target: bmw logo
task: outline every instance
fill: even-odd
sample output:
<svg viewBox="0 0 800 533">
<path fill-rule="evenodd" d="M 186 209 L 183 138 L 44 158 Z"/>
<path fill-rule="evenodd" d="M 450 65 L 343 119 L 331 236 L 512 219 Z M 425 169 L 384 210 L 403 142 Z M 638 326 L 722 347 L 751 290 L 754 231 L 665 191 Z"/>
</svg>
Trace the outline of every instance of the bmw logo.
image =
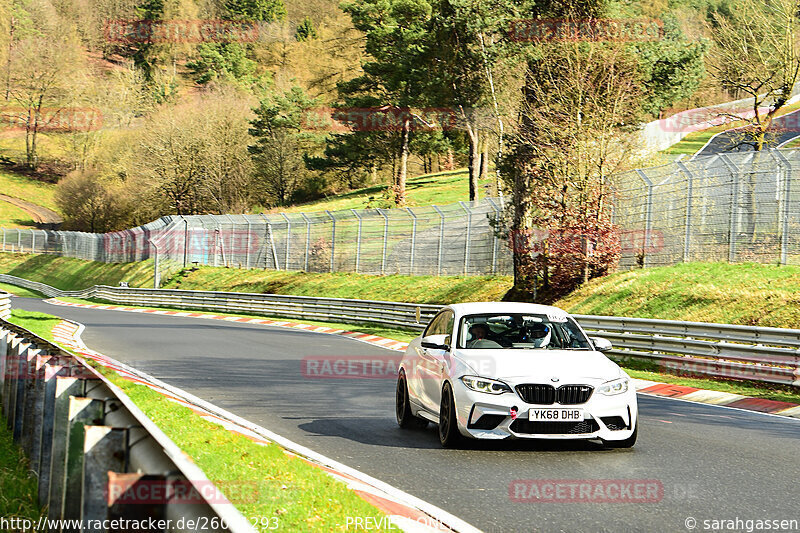
<svg viewBox="0 0 800 533">
<path fill-rule="evenodd" d="M 559 382 L 559 378 L 557 377 L 552 377 L 551 380 L 551 382 L 555 383 Z"/>
</svg>

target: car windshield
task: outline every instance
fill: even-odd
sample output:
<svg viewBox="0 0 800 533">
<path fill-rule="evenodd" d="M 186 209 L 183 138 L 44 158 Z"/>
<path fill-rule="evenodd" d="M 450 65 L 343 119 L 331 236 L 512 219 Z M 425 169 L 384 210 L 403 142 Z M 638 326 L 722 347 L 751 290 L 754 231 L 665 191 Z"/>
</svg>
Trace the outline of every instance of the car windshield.
<svg viewBox="0 0 800 533">
<path fill-rule="evenodd" d="M 477 314 L 462 317 L 459 326 L 458 347 L 470 349 L 556 349 L 591 350 L 591 344 L 571 317 L 541 314 Z"/>
</svg>

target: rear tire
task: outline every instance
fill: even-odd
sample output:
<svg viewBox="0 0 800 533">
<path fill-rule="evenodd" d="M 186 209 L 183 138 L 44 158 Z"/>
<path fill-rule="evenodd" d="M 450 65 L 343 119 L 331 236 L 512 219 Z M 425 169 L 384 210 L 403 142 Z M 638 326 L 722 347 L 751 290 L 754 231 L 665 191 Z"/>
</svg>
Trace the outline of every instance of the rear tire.
<svg viewBox="0 0 800 533">
<path fill-rule="evenodd" d="M 638 429 L 638 420 L 637 423 L 632 434 L 629 438 L 623 440 L 615 441 L 607 440 L 603 440 L 604 447 L 609 448 L 616 449 L 629 448 L 633 447 L 637 439 Z"/>
<path fill-rule="evenodd" d="M 439 425 L 439 435 L 441 445 L 446 448 L 451 448 L 455 447 L 461 442 L 462 438 L 458 428 L 455 404 L 450 384 L 446 383 L 442 390 L 442 399 L 440 404 Z"/>
<path fill-rule="evenodd" d="M 408 391 L 405 374 L 401 371 L 397 381 L 396 396 L 396 418 L 399 426 L 405 429 L 409 428 L 420 429 L 424 428 L 428 425 L 428 421 L 419 417 L 413 415 L 411 411 L 410 406 Z"/>
</svg>

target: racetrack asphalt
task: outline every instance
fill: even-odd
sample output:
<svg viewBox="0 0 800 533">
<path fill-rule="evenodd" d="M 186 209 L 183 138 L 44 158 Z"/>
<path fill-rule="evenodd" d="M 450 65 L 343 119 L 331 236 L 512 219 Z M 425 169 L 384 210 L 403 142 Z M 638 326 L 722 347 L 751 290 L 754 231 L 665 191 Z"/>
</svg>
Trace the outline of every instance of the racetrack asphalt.
<svg viewBox="0 0 800 533">
<path fill-rule="evenodd" d="M 771 127 L 765 137 L 767 146 L 774 148 L 782 145 L 800 136 L 800 129 L 797 122 L 800 118 L 800 110 L 796 110 L 774 119 Z M 744 152 L 753 151 L 753 145 L 742 141 L 741 135 L 737 135 L 737 128 L 716 135 L 699 151 L 691 158 L 713 155 L 719 153 Z"/>
<path fill-rule="evenodd" d="M 685 524 L 690 517 L 698 521 L 697 530 L 703 531 L 703 520 L 800 520 L 797 504 L 800 459 L 800 420 L 668 399 L 639 395 L 640 427 L 638 444 L 631 450 L 606 450 L 594 442 L 533 441 L 473 442 L 458 450 L 441 449 L 433 425 L 422 431 L 401 431 L 394 420 L 394 379 L 313 379 L 302 376 L 301 359 L 311 356 L 398 356 L 394 352 L 342 337 L 285 328 L 156 315 L 54 306 L 35 299 L 14 298 L 13 307 L 59 315 L 86 325 L 82 340 L 92 349 L 119 360 L 323 454 L 437 505 L 488 532 L 525 531 L 614 531 L 690 531 Z M 515 480 L 657 480 L 663 487 L 663 500 L 653 503 L 513 503 L 508 490 Z"/>
</svg>

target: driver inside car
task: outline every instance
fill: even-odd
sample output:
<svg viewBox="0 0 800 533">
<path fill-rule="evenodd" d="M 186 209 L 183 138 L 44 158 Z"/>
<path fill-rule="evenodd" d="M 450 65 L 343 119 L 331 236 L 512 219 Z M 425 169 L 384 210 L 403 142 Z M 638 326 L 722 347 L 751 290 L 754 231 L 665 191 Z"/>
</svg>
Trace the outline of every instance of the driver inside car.
<svg viewBox="0 0 800 533">
<path fill-rule="evenodd" d="M 489 331 L 487 325 L 482 323 L 472 324 L 469 329 L 470 339 L 467 343 L 467 348 L 502 348 L 502 346 L 496 342 L 487 338 Z"/>
<path fill-rule="evenodd" d="M 523 328 L 522 342 L 531 343 L 537 348 L 546 347 L 551 339 L 551 329 L 548 325 L 541 323 L 534 323 Z"/>
</svg>

